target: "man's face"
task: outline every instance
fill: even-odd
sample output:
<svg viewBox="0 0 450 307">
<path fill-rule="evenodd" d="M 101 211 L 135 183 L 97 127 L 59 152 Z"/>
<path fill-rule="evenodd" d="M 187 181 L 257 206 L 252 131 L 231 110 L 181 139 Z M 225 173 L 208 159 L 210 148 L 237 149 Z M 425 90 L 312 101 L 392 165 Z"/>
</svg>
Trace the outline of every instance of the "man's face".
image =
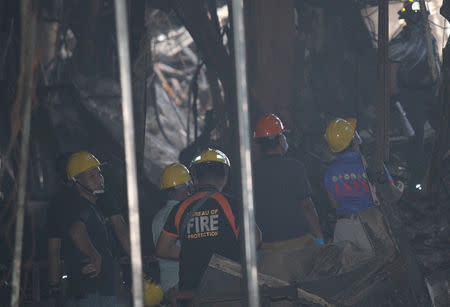
<svg viewBox="0 0 450 307">
<path fill-rule="evenodd" d="M 93 191 L 103 190 L 104 188 L 104 180 L 103 176 L 99 167 L 95 167 L 77 176 L 77 180 L 84 186 Z"/>
</svg>

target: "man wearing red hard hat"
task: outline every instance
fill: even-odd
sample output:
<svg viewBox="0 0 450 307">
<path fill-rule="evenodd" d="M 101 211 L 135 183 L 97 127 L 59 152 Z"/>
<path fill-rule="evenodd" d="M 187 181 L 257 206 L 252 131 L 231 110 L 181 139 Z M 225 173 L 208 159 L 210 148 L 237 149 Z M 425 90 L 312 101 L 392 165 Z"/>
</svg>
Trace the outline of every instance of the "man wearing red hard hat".
<svg viewBox="0 0 450 307">
<path fill-rule="evenodd" d="M 262 249 L 279 249 L 284 247 L 291 248 L 302 248 L 313 244 L 322 245 L 324 241 L 315 207 L 311 197 L 312 192 L 305 168 L 301 162 L 285 156 L 288 149 L 288 143 L 285 135 L 287 131 L 279 118 L 272 113 L 261 118 L 255 127 L 254 136 L 262 154 L 262 158 L 255 162 L 254 171 L 255 199 L 255 209 L 256 221 L 264 234 Z"/>
</svg>

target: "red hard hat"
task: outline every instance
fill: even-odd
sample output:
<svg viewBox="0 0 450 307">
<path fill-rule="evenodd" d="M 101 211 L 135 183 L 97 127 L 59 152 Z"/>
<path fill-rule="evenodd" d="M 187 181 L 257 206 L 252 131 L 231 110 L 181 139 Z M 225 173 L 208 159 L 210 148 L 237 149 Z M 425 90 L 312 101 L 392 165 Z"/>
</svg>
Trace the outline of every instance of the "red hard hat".
<svg viewBox="0 0 450 307">
<path fill-rule="evenodd" d="M 284 132 L 286 132 L 286 130 L 283 125 L 283 124 L 279 118 L 273 114 L 268 114 L 263 117 L 257 122 L 256 127 L 254 133 L 254 137 L 257 138 L 261 138 L 275 136 L 280 134 Z"/>
</svg>

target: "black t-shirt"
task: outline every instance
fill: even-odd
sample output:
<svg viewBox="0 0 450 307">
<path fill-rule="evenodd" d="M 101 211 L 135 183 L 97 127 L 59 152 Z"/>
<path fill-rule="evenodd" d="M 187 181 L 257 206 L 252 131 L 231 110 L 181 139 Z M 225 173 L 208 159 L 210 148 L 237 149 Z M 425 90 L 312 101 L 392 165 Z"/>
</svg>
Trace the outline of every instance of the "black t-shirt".
<svg viewBox="0 0 450 307">
<path fill-rule="evenodd" d="M 65 262 L 68 274 L 69 286 L 69 296 L 80 297 L 90 293 L 98 292 L 100 295 L 109 296 L 114 295 L 115 282 L 114 281 L 114 263 L 110 237 L 105 218 L 97 206 L 91 203 L 85 199 L 77 196 L 73 196 L 67 207 L 64 224 L 62 227 L 63 240 L 62 245 Z M 81 273 L 81 269 L 85 264 L 81 262 L 85 257 L 74 244 L 69 234 L 70 229 L 74 222 L 79 220 L 83 222 L 86 226 L 89 237 L 93 245 L 100 254 L 102 258 L 102 266 L 100 275 L 94 278 L 88 276 Z"/>
<path fill-rule="evenodd" d="M 309 232 L 309 228 L 300 208 L 300 201 L 308 197 L 312 194 L 311 188 L 304 165 L 299 161 L 278 155 L 269 155 L 260 160 L 256 161 L 254 168 L 255 206 L 255 213 L 256 221 L 262 232 L 263 242 L 269 242 L 282 241 L 296 238 L 304 235 Z"/>
<path fill-rule="evenodd" d="M 77 197 L 76 193 L 73 189 L 63 186 L 51 201 L 47 211 L 47 230 L 48 238 L 62 238 L 63 234 L 63 229 L 66 222 L 66 216 L 71 210 L 69 204 L 72 199 Z M 105 193 L 98 198 L 96 208 L 99 208 L 102 214 L 107 220 L 108 228 L 112 228 L 109 222 L 110 217 L 112 216 L 121 214 L 120 205 L 117 197 L 115 197 L 110 193 Z"/>
<path fill-rule="evenodd" d="M 101 194 L 98 199 L 97 201 L 97 205 L 98 207 L 101 211 L 104 216 L 108 219 L 113 216 L 116 215 L 120 215 L 121 213 L 121 208 L 120 204 L 119 197 L 112 192 L 106 192 L 108 193 Z"/>
<path fill-rule="evenodd" d="M 216 192 L 209 197 L 204 203 L 202 207 L 196 211 L 187 226 L 181 241 L 180 266 L 180 288 L 185 289 L 193 289 L 197 287 L 212 255 L 215 253 L 239 262 L 240 254 L 240 248 L 238 238 L 238 230 L 235 210 L 227 197 L 220 192 Z M 200 191 L 190 197 L 180 204 L 173 208 L 167 220 L 163 230 L 167 235 L 178 238 L 180 233 L 182 232 L 180 228 L 184 219 L 189 213 L 192 207 L 212 189 L 202 188 Z"/>
</svg>

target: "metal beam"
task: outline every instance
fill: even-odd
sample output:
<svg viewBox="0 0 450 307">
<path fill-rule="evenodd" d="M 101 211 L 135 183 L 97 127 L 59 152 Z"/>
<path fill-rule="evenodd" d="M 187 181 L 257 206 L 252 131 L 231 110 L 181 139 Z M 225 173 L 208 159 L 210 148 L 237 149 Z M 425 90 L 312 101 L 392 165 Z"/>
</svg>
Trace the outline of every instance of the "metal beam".
<svg viewBox="0 0 450 307">
<path fill-rule="evenodd" d="M 22 123 L 19 173 L 17 187 L 17 206 L 15 232 L 15 239 L 12 280 L 12 290 L 10 306 L 14 307 L 18 307 L 20 302 L 21 268 L 23 244 L 25 203 L 26 202 L 27 182 L 27 174 L 28 162 L 32 104 L 30 94 L 33 78 L 32 72 L 33 68 L 34 55 L 36 35 L 36 16 L 33 12 L 31 0 L 22 0 L 21 5 L 21 47 L 20 74 L 18 84 L 18 94 L 16 103 L 21 104 L 22 116 Z"/>
<path fill-rule="evenodd" d="M 249 111 L 247 81 L 246 54 L 245 31 L 244 27 L 243 6 L 243 0 L 232 0 L 235 60 L 236 82 L 238 113 L 239 136 L 240 146 L 241 176 L 244 232 L 243 231 L 245 250 L 245 268 L 247 284 L 248 298 L 248 306 L 253 307 L 259 306 L 259 300 L 258 281 L 254 230 L 255 224 L 253 200 L 252 167 L 249 129 Z"/>
<path fill-rule="evenodd" d="M 123 116 L 124 138 L 125 155 L 127 175 L 127 187 L 130 230 L 131 257 L 132 267 L 133 297 L 133 307 L 139 307 L 143 306 L 143 288 L 141 247 L 139 218 L 138 195 L 138 190 L 136 161 L 134 123 L 133 110 L 130 62 L 129 42 L 126 0 L 115 0 L 115 15 L 116 23 L 121 85 L 122 95 L 122 108 Z"/>
<path fill-rule="evenodd" d="M 389 159 L 389 77 L 389 64 L 388 53 L 389 31 L 389 0 L 379 0 L 378 23 L 378 82 L 377 125 L 377 163 L 376 168 L 379 175 L 384 174 L 384 162 Z"/>
</svg>

